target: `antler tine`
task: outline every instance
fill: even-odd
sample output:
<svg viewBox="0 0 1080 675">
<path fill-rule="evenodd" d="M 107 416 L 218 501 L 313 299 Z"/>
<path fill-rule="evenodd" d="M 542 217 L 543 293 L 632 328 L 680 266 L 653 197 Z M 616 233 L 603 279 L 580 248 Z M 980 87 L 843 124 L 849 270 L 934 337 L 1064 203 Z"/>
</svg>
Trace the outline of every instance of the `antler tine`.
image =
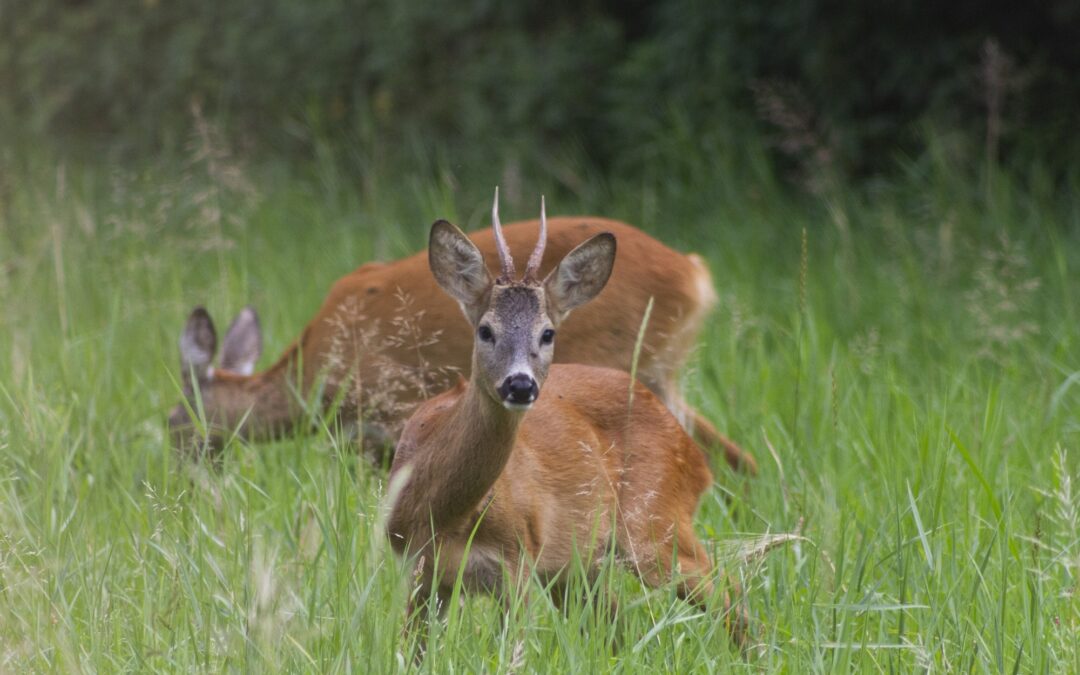
<svg viewBox="0 0 1080 675">
<path fill-rule="evenodd" d="M 495 237 L 497 252 L 500 260 L 501 270 L 501 275 L 498 281 L 502 283 L 508 283 L 514 280 L 515 276 L 515 270 L 513 260 L 504 236 L 498 214 L 498 201 L 499 193 L 498 186 L 496 186 L 493 206 L 492 211 L 492 225 Z"/>
<path fill-rule="evenodd" d="M 546 210 L 544 197 L 542 196 L 541 201 L 540 230 L 537 243 L 529 259 L 524 276 L 524 278 L 535 281 L 539 276 L 539 270 L 543 257 L 546 244 L 547 232 Z"/>
</svg>

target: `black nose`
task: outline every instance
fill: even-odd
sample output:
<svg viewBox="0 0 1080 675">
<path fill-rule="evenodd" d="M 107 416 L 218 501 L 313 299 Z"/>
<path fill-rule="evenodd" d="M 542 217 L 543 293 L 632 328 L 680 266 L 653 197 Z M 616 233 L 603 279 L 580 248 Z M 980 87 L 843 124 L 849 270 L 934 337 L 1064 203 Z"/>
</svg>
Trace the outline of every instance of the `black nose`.
<svg viewBox="0 0 1080 675">
<path fill-rule="evenodd" d="M 508 377 L 500 387 L 498 392 L 505 402 L 516 404 L 529 404 L 536 400 L 539 392 L 537 382 L 530 376 L 523 373 L 518 373 Z"/>
</svg>

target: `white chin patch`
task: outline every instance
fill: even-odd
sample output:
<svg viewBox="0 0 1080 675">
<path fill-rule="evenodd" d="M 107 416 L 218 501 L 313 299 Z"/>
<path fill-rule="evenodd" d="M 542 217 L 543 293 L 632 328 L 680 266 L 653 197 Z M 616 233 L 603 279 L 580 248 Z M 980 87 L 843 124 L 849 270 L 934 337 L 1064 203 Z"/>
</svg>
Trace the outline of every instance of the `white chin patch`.
<svg viewBox="0 0 1080 675">
<path fill-rule="evenodd" d="M 503 399 L 502 404 L 506 409 L 513 411 L 517 411 L 521 412 L 529 410 L 532 406 L 532 402 L 526 403 L 516 403 L 504 400 Z"/>
</svg>

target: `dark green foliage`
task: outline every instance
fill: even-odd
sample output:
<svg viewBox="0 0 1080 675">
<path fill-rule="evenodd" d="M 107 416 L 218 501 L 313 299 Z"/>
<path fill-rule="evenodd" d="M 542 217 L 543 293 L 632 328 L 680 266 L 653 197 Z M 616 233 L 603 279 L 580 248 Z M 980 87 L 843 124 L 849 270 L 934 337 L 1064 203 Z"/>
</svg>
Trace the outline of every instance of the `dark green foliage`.
<svg viewBox="0 0 1080 675">
<path fill-rule="evenodd" d="M 963 1 L 950 3 L 819 0 L 754 3 L 716 0 L 538 2 L 379 0 L 247 1 L 239 0 L 0 0 L 0 119 L 5 125 L 103 140 L 131 149 L 165 148 L 184 138 L 196 104 L 246 142 L 310 149 L 313 136 L 388 150 L 406 142 L 436 142 L 480 161 L 496 156 L 551 156 L 554 149 L 569 149 L 606 169 L 641 169 L 654 160 L 656 142 L 676 134 L 722 146 L 756 130 L 768 133 L 785 162 L 804 178 L 831 171 L 864 173 L 892 167 L 897 150 L 919 153 L 922 123 L 959 130 L 974 157 L 1039 158 L 1057 171 L 1078 154 L 1070 126 L 1080 107 L 1079 5 L 1068 0 L 1051 0 L 1031 6 Z"/>
</svg>

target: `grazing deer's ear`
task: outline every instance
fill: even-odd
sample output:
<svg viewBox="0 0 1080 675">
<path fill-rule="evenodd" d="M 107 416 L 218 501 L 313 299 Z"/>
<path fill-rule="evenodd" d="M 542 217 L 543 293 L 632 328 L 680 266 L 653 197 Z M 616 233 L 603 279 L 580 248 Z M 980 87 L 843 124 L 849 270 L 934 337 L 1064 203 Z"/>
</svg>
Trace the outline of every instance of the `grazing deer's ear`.
<svg viewBox="0 0 1080 675">
<path fill-rule="evenodd" d="M 458 228 L 445 220 L 439 220 L 433 224 L 430 235 L 428 252 L 430 268 L 437 282 L 446 292 L 457 300 L 466 316 L 472 323 L 476 323 L 484 310 L 482 301 L 492 285 L 492 280 L 481 253 L 474 243 Z"/>
<path fill-rule="evenodd" d="M 589 239 L 568 253 L 544 281 L 547 296 L 552 309 L 551 319 L 558 324 L 574 309 L 594 298 L 603 289 L 609 278 L 614 264 L 616 251 L 616 241 L 614 235 L 604 232 Z"/>
<path fill-rule="evenodd" d="M 190 377 L 192 371 L 198 381 L 205 381 L 210 373 L 210 367 L 216 348 L 216 334 L 213 323 L 208 312 L 200 306 L 194 309 L 188 319 L 179 341 L 182 374 L 184 378 Z"/>
<path fill-rule="evenodd" d="M 244 375 L 251 375 L 262 350 L 262 337 L 260 323 L 255 309 L 251 306 L 247 306 L 240 311 L 231 324 L 223 340 L 220 368 Z"/>
</svg>

